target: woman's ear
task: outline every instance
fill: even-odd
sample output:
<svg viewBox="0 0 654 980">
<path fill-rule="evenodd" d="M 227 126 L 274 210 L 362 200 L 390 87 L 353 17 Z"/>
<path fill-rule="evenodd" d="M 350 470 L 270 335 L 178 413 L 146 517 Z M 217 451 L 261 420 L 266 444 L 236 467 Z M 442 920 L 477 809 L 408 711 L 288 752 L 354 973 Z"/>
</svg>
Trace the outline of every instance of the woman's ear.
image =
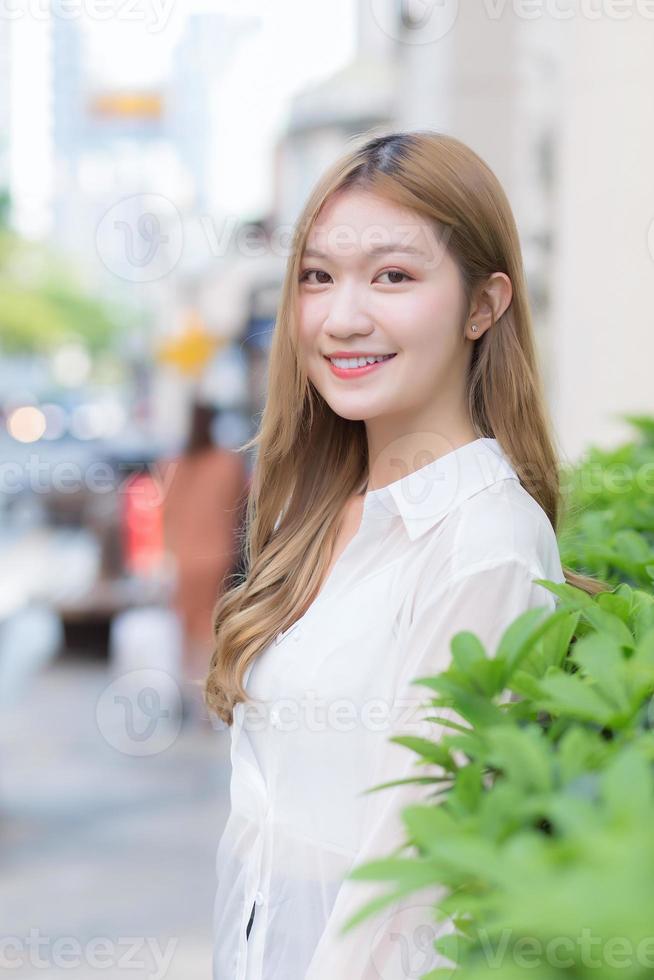
<svg viewBox="0 0 654 980">
<path fill-rule="evenodd" d="M 477 339 L 498 320 L 510 304 L 513 292 L 511 281 L 506 274 L 498 272 L 492 274 L 486 282 L 478 289 L 466 322 L 465 334 L 468 339 Z"/>
</svg>

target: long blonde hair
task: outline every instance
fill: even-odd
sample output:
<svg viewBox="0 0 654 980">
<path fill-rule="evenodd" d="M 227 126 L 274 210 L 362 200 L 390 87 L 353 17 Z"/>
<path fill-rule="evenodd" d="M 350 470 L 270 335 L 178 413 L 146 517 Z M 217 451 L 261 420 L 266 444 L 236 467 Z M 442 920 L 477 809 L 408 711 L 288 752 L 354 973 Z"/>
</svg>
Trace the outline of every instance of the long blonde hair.
<svg viewBox="0 0 654 980">
<path fill-rule="evenodd" d="M 430 220 L 439 233 L 447 234 L 447 249 L 459 268 L 468 305 L 475 289 L 497 270 L 511 278 L 513 298 L 502 316 L 474 343 L 468 379 L 468 402 L 471 421 L 479 436 L 495 437 L 515 468 L 522 484 L 544 509 L 556 532 L 560 503 L 559 470 L 540 378 L 518 234 L 508 199 L 493 172 L 470 148 L 455 138 L 431 130 L 376 135 L 351 150 L 329 168 L 312 192 L 296 224 L 269 357 L 267 398 L 258 433 L 241 448 L 259 447 L 244 522 L 246 574 L 241 583 L 223 592 L 214 609 L 215 646 L 204 688 L 205 704 L 228 724 L 232 724 L 234 704 L 248 699 L 242 681 L 245 670 L 279 632 L 290 627 L 307 609 L 317 594 L 328 566 L 346 500 L 360 489 L 367 475 L 368 455 L 365 422 L 343 419 L 332 410 L 306 377 L 297 349 L 297 306 L 300 263 L 308 234 L 325 201 L 338 190 L 353 187 L 369 190 Z M 564 568 L 565 580 L 591 594 L 604 590 L 606 584 Z"/>
</svg>

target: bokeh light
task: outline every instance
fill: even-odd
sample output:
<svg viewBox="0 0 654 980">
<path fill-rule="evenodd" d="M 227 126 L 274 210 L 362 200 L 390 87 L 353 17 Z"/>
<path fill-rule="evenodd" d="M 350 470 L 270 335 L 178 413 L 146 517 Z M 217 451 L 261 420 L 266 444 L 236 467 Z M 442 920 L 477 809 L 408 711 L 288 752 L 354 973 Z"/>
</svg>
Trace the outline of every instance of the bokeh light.
<svg viewBox="0 0 654 980">
<path fill-rule="evenodd" d="M 38 406 L 24 405 L 13 410 L 9 415 L 7 421 L 7 429 L 10 435 L 19 442 L 26 443 L 36 442 L 42 437 L 46 429 L 46 416 Z"/>
</svg>

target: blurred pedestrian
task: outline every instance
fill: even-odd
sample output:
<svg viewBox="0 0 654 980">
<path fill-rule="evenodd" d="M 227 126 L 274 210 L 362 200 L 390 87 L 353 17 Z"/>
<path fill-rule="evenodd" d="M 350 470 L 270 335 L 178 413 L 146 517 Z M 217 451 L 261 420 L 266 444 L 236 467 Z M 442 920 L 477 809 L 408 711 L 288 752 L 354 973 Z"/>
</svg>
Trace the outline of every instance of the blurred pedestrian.
<svg viewBox="0 0 654 980">
<path fill-rule="evenodd" d="M 247 495 L 247 470 L 242 456 L 217 444 L 212 434 L 218 411 L 211 405 L 197 401 L 192 406 L 188 437 L 182 453 L 164 463 L 163 498 L 164 530 L 166 548 L 174 559 L 176 578 L 172 603 L 180 618 L 184 637 L 182 658 L 185 695 L 193 699 L 194 707 L 202 710 L 202 695 L 192 693 L 206 675 L 213 646 L 212 614 L 214 606 L 238 563 L 240 555 L 240 527 Z"/>
</svg>

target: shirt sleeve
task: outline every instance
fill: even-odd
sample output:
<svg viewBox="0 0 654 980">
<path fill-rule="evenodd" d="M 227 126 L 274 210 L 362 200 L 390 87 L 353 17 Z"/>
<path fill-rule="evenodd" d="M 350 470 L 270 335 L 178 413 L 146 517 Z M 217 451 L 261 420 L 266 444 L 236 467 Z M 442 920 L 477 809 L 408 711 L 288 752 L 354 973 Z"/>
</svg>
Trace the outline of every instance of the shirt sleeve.
<svg viewBox="0 0 654 980">
<path fill-rule="evenodd" d="M 434 711 L 427 703 L 432 693 L 424 686 L 410 683 L 414 678 L 439 674 L 451 663 L 450 640 L 464 629 L 475 633 L 493 656 L 503 632 L 526 609 L 542 606 L 553 612 L 556 600 L 553 594 L 532 579 L 548 577 L 515 558 L 475 567 L 455 577 L 443 588 L 425 589 L 415 597 L 411 616 L 399 640 L 401 657 L 393 709 L 389 714 L 389 725 L 381 732 L 377 772 L 371 773 L 368 787 L 393 780 L 437 773 L 434 768 L 416 765 L 417 754 L 407 747 L 388 741 L 393 735 L 408 734 L 434 738 L 445 729 L 423 719 Z M 433 948 L 434 940 L 451 929 L 436 922 L 433 907 L 444 891 L 437 883 L 382 908 L 339 936 L 340 927 L 363 906 L 391 889 L 392 883 L 346 879 L 341 885 L 306 974 L 306 980 L 328 980 L 345 976 L 362 980 L 409 980 L 438 967 L 452 965 Z M 400 815 L 402 808 L 423 801 L 434 785 L 409 783 L 371 792 L 370 821 L 351 869 L 370 860 L 386 857 L 406 842 L 406 831 Z"/>
</svg>

